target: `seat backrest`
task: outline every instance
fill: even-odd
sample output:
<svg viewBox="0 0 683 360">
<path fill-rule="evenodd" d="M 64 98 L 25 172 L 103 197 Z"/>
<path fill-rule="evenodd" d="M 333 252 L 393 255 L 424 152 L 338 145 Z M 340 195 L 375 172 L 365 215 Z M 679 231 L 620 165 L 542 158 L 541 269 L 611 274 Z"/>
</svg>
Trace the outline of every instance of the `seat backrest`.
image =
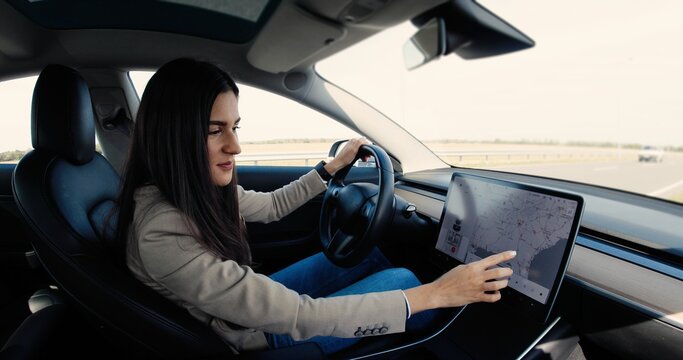
<svg viewBox="0 0 683 360">
<path fill-rule="evenodd" d="M 13 179 L 13 191 L 18 206 L 30 227 L 31 241 L 41 262 L 60 288 L 102 329 L 122 343 L 134 347 L 136 352 L 167 358 L 206 357 L 231 355 L 229 348 L 209 327 L 190 316 L 188 312 L 172 303 L 138 281 L 122 266 L 118 265 L 111 247 L 113 243 L 106 240 L 105 219 L 113 206 L 119 189 L 119 176 L 104 157 L 95 151 L 95 122 L 89 90 L 84 80 L 75 70 L 59 65 L 49 65 L 40 74 L 34 91 L 31 122 L 33 150 L 24 156 L 16 167 Z"/>
</svg>

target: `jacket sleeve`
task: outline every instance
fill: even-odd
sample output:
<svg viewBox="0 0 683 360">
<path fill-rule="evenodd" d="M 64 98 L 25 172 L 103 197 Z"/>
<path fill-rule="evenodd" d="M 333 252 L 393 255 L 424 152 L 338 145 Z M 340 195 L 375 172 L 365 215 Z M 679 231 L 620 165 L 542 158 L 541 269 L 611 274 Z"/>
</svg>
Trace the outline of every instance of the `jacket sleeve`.
<svg viewBox="0 0 683 360">
<path fill-rule="evenodd" d="M 326 189 L 326 186 L 315 170 L 309 172 L 298 179 L 283 187 L 274 191 L 265 193 L 249 190 L 245 190 L 240 186 L 237 187 L 240 213 L 244 217 L 245 221 L 252 222 L 261 222 L 266 223 L 278 220 L 295 210 Z"/>
<path fill-rule="evenodd" d="M 208 314 L 240 326 L 278 334 L 287 333 L 297 341 L 315 336 L 355 337 L 400 332 L 405 330 L 406 306 L 401 290 L 356 295 L 314 299 L 306 295 L 301 295 L 272 280 L 267 276 L 255 273 L 249 266 L 242 266 L 231 260 L 223 261 L 206 251 L 189 233 L 179 212 L 173 209 L 157 215 L 142 227 L 138 241 L 140 257 L 146 272 L 156 281 L 182 300 L 192 304 Z"/>
</svg>

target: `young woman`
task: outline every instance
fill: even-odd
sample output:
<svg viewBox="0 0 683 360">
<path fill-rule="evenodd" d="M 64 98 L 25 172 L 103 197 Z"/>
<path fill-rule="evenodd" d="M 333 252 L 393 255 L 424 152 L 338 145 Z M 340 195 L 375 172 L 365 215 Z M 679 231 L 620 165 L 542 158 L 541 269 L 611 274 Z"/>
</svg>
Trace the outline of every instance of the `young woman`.
<svg viewBox="0 0 683 360">
<path fill-rule="evenodd" d="M 127 266 L 139 280 L 186 309 L 195 317 L 210 326 L 236 351 L 285 347 L 303 341 L 316 341 L 327 354 L 349 346 L 361 337 L 399 332 L 422 326 L 430 320 L 424 310 L 458 306 L 477 301 L 497 301 L 500 297 L 498 290 L 506 286 L 512 270 L 493 266 L 514 257 L 514 252 L 501 253 L 472 264 L 455 268 L 434 282 L 423 285 L 407 269 L 394 269 L 377 248 L 359 265 L 350 269 L 341 269 L 331 264 L 319 253 L 270 276 L 255 273 L 250 267 L 251 256 L 245 232 L 245 221 L 269 222 L 279 220 L 327 188 L 319 173 L 333 173 L 350 163 L 364 140 L 352 139 L 341 153 L 322 168 L 309 172 L 287 186 L 270 193 L 246 191 L 236 183 L 235 156 L 241 152 L 237 134 L 241 119 L 238 110 L 238 88 L 229 75 L 212 64 L 179 58 L 161 67 L 148 83 L 140 105 L 119 203 L 118 240 L 125 242 Z"/>
</svg>

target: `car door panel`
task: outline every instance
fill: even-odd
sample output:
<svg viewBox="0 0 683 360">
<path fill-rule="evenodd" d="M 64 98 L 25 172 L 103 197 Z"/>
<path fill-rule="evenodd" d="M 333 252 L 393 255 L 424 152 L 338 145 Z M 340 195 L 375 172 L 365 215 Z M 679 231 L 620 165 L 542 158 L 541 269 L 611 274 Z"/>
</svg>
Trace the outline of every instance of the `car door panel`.
<svg viewBox="0 0 683 360">
<path fill-rule="evenodd" d="M 27 270 L 35 267 L 37 263 L 32 251 L 31 245 L 25 231 L 23 218 L 20 215 L 13 198 L 11 187 L 12 175 L 15 165 L 13 164 L 0 164 L 0 228 L 2 228 L 2 235 L 0 238 L 0 265 L 4 269 L 10 268 Z"/>
<path fill-rule="evenodd" d="M 30 313 L 27 301 L 31 295 L 38 289 L 46 287 L 51 282 L 39 262 L 26 233 L 25 223 L 18 210 L 11 189 L 12 174 L 15 166 L 14 164 L 0 164 L 0 228 L 2 232 L 0 238 L 0 344 L 4 344 L 8 337 L 24 320 Z"/>
</svg>

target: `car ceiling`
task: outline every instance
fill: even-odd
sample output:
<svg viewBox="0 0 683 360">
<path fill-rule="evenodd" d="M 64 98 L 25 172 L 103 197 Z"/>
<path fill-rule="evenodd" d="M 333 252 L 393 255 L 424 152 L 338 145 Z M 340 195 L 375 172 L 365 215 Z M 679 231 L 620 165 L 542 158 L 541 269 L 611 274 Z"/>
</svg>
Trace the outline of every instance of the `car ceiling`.
<svg viewBox="0 0 683 360">
<path fill-rule="evenodd" d="M 415 1 L 411 0 L 344 0 L 255 1 L 263 8 L 239 10 L 231 16 L 222 11 L 187 6 L 188 3 L 206 3 L 194 0 L 142 1 L 116 1 L 7 0 L 0 3 L 0 80 L 38 73 L 48 63 L 58 63 L 80 68 L 154 69 L 170 59 L 186 56 L 210 61 L 229 67 L 231 72 L 246 78 L 264 73 L 284 73 L 308 68 L 317 62 L 384 29 L 408 20 L 444 2 L 440 0 Z M 238 5 L 249 4 L 248 0 L 232 1 Z"/>
</svg>

